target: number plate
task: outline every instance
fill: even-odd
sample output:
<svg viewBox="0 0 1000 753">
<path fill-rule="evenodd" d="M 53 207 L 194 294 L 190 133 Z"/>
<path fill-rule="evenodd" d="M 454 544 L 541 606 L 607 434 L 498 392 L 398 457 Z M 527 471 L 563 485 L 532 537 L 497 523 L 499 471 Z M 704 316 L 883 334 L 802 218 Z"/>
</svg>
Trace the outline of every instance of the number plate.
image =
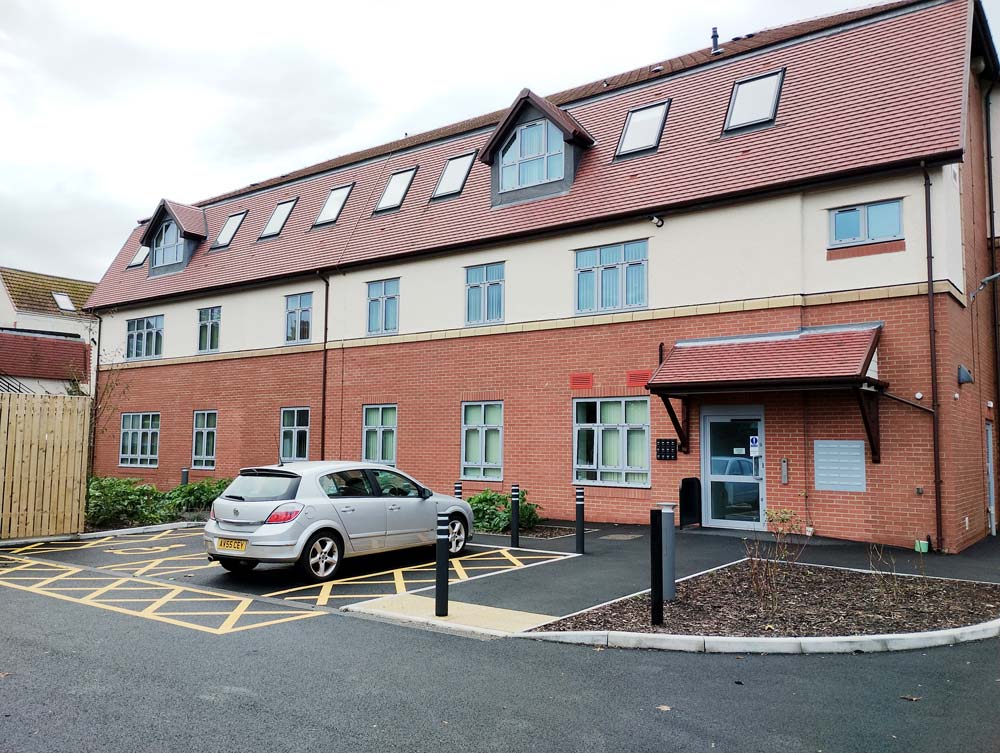
<svg viewBox="0 0 1000 753">
<path fill-rule="evenodd" d="M 219 538 L 216 544 L 218 550 L 235 551 L 241 552 L 246 550 L 247 541 L 245 540 Z"/>
</svg>

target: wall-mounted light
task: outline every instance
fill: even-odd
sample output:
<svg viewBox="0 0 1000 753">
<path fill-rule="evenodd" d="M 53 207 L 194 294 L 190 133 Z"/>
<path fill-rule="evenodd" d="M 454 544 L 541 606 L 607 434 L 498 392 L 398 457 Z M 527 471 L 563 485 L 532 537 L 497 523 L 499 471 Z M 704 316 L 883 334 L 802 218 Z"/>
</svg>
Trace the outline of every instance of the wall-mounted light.
<svg viewBox="0 0 1000 753">
<path fill-rule="evenodd" d="M 657 216 L 651 216 L 650 220 L 653 225 L 658 228 L 663 226 L 664 223 L 663 219 Z"/>
<path fill-rule="evenodd" d="M 923 396 L 923 392 L 916 392 L 914 396 L 916 400 L 922 400 Z"/>
<path fill-rule="evenodd" d="M 958 384 L 960 385 L 974 383 L 974 378 L 968 368 L 960 364 L 958 367 Z"/>
</svg>

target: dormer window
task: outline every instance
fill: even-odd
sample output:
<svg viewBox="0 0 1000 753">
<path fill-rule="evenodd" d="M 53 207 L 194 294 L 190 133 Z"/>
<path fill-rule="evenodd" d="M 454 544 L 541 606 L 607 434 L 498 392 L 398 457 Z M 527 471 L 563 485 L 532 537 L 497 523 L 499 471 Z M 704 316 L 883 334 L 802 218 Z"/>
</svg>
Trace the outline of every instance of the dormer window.
<svg viewBox="0 0 1000 753">
<path fill-rule="evenodd" d="M 735 83 L 732 93 L 724 130 L 730 132 L 765 126 L 774 122 L 783 79 L 784 69 L 778 71 L 740 80 Z"/>
<path fill-rule="evenodd" d="M 542 119 L 523 124 L 517 127 L 501 151 L 500 192 L 508 191 L 562 179 L 564 174 L 564 137 L 560 130 L 547 120 Z"/>
<path fill-rule="evenodd" d="M 162 224 L 154 237 L 152 248 L 152 264 L 154 268 L 180 263 L 184 260 L 184 241 L 174 221 L 167 221 Z"/>
</svg>

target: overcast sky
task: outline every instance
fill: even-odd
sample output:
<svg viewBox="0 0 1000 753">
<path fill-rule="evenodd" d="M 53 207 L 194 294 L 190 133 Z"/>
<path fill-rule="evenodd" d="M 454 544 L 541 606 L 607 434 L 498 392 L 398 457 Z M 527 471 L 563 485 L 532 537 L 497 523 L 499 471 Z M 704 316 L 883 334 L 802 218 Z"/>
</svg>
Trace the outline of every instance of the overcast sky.
<svg viewBox="0 0 1000 753">
<path fill-rule="evenodd" d="M 139 217 L 147 216 L 162 197 L 191 202 L 329 158 L 506 106 L 523 86 L 547 94 L 709 45 L 710 28 L 717 25 L 722 39 L 859 5 L 858 0 L 630 0 L 601 4 L 537 2 L 519 5 L 425 1 L 341 3 L 337 2 L 182 0 L 160 3 L 143 0 L 0 0 L 0 265 L 98 280 Z M 987 13 L 1000 29 L 1000 0 L 987 0 Z"/>
</svg>

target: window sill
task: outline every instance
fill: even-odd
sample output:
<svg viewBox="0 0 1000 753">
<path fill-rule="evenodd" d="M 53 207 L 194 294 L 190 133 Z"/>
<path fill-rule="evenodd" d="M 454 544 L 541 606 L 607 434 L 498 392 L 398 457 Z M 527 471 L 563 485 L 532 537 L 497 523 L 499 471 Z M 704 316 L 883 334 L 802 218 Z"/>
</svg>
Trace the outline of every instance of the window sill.
<svg viewBox="0 0 1000 753">
<path fill-rule="evenodd" d="M 905 239 L 892 239 L 892 240 L 841 245 L 828 247 L 826 257 L 828 261 L 854 258 L 889 253 L 902 252 L 906 250 Z"/>
<path fill-rule="evenodd" d="M 478 483 L 503 483 L 503 477 L 494 478 L 459 476 L 459 480 L 463 482 Z"/>
<path fill-rule="evenodd" d="M 625 313 L 629 313 L 637 311 L 643 311 L 648 309 L 648 304 L 644 304 L 640 305 L 614 308 L 590 310 L 576 310 L 573 317 L 598 316 Z"/>
<path fill-rule="evenodd" d="M 153 356 L 147 356 L 141 357 L 125 358 L 122 363 L 131 363 L 149 361 L 153 361 L 162 359 L 162 355 L 157 355 Z"/>
<path fill-rule="evenodd" d="M 119 463 L 118 467 L 122 468 L 135 469 L 157 469 L 159 464 L 149 465 L 143 465 L 125 464 Z"/>
<path fill-rule="evenodd" d="M 651 489 L 651 483 L 641 484 L 632 484 L 595 481 L 581 480 L 574 480 L 572 485 L 604 488 L 633 489 L 646 490 Z"/>
</svg>

